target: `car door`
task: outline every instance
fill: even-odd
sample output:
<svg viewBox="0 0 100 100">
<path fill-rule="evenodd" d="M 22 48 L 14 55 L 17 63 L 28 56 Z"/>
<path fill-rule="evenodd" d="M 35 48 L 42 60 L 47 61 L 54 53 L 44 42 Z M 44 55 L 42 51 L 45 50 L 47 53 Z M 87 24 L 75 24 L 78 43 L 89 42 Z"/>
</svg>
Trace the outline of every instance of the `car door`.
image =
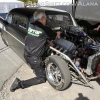
<svg viewBox="0 0 100 100">
<path fill-rule="evenodd" d="M 6 28 L 6 29 L 8 33 L 8 42 L 11 48 L 24 60 L 23 54 L 24 54 L 25 39 L 25 38 L 27 34 L 27 30 L 28 18 L 22 15 L 18 14 L 14 13 L 16 14 L 13 13 L 11 24 L 9 24 Z"/>
<path fill-rule="evenodd" d="M 9 23 L 4 19 L 0 18 L 0 28 L 1 36 L 3 40 L 7 41 L 8 34 L 6 34 L 6 30 L 5 32 L 6 28 L 6 27 Z"/>
</svg>

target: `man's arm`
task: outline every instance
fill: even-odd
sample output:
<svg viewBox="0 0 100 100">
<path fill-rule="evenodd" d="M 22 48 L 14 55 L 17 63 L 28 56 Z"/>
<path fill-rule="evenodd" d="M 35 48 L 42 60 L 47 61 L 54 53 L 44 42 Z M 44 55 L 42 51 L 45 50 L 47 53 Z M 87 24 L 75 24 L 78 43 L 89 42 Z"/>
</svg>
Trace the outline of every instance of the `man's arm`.
<svg viewBox="0 0 100 100">
<path fill-rule="evenodd" d="M 93 30 L 97 30 L 97 32 L 100 28 L 100 24 L 98 27 Z"/>
<path fill-rule="evenodd" d="M 54 45 L 52 41 L 48 40 L 47 41 L 47 42 L 49 45 L 53 47 Z"/>
<path fill-rule="evenodd" d="M 54 45 L 52 41 L 48 40 L 47 39 L 47 43 L 51 46 L 53 47 Z M 58 31 L 56 37 L 57 38 L 59 38 L 61 33 L 62 32 Z"/>
<path fill-rule="evenodd" d="M 56 35 L 57 33 L 56 38 L 59 38 L 61 34 L 61 31 L 57 31 L 56 33 Z"/>
<path fill-rule="evenodd" d="M 51 40 L 55 40 L 54 39 L 59 37 L 61 33 L 60 31 L 56 32 L 55 32 L 49 27 L 47 26 L 46 25 L 44 30 L 48 36 Z"/>
</svg>

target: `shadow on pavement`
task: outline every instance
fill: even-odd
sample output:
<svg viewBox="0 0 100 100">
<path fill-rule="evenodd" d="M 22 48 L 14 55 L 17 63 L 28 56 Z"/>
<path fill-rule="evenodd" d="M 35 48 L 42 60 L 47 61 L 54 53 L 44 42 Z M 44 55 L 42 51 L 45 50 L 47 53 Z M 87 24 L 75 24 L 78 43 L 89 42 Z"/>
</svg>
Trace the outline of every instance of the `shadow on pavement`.
<svg viewBox="0 0 100 100">
<path fill-rule="evenodd" d="M 100 79 L 97 79 L 96 81 L 100 86 Z"/>
<path fill-rule="evenodd" d="M 82 93 L 78 93 L 79 97 L 74 100 L 91 100 L 89 98 L 85 97 L 84 97 Z"/>
</svg>

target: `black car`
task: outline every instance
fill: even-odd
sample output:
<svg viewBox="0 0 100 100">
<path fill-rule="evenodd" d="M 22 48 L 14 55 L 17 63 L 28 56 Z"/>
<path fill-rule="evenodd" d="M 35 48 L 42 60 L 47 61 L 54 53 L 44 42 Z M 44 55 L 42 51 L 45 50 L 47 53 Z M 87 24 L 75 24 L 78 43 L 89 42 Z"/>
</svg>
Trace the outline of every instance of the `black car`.
<svg viewBox="0 0 100 100">
<path fill-rule="evenodd" d="M 16 8 L 10 11 L 7 15 L 5 20 L 4 21 L 1 17 L 0 20 L 0 24 L 2 25 L 1 29 L 1 33 L 2 39 L 7 46 L 9 45 L 24 61 L 23 53 L 24 54 L 25 39 L 26 37 L 28 28 L 30 23 L 33 22 L 34 22 L 33 17 L 34 12 L 38 9 L 45 10 L 46 15 L 47 19 L 47 26 L 51 27 L 53 31 L 58 31 L 58 30 L 62 31 L 61 38 L 59 39 L 53 40 L 54 45 L 55 43 L 54 47 L 50 47 L 47 49 L 48 57 L 44 60 L 46 67 L 46 74 L 48 82 L 56 89 L 59 90 L 63 90 L 67 88 L 70 84 L 71 80 L 76 83 L 76 79 L 78 80 L 85 85 L 88 86 L 92 87 L 89 83 L 90 80 L 100 77 L 100 44 L 98 41 L 91 38 L 85 33 L 83 32 L 82 28 L 78 27 L 75 21 L 72 16 L 68 12 L 61 10 L 52 8 L 44 7 L 36 7 L 32 8 Z"/>
<path fill-rule="evenodd" d="M 10 46 L 20 57 L 24 60 L 23 56 L 25 43 L 25 38 L 27 34 L 27 30 L 30 23 L 34 21 L 32 17 L 35 10 L 36 11 L 37 9 L 41 9 L 45 10 L 47 17 L 47 25 L 48 25 L 52 28 L 60 27 L 61 25 L 65 26 L 69 24 L 70 25 L 72 25 L 76 23 L 72 21 L 74 20 L 72 19 L 70 14 L 65 11 L 51 8 L 41 7 L 37 7 L 35 8 L 16 8 L 10 11 L 7 15 L 5 20 L 0 19 L 0 24 L 2 23 L 3 26 L 1 30 L 1 35 L 3 40 L 5 44 Z M 65 20 L 65 22 L 62 21 Z M 56 24 L 60 23 L 59 24 L 59 25 Z"/>
</svg>

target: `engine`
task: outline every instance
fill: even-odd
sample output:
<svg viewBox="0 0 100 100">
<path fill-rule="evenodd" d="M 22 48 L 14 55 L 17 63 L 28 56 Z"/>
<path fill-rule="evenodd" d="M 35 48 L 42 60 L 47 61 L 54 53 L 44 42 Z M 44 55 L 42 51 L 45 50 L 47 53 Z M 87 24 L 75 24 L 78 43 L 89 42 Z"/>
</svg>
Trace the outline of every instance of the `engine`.
<svg viewBox="0 0 100 100">
<path fill-rule="evenodd" d="M 70 42 L 70 41 L 62 39 L 56 39 L 54 42 L 54 44 L 60 47 L 64 50 L 70 51 L 71 50 L 76 49 L 76 45 L 75 47 L 74 43 Z"/>
<path fill-rule="evenodd" d="M 69 26 L 65 29 L 67 30 L 64 30 L 64 33 L 63 33 L 66 38 L 66 40 L 64 39 L 58 39 L 54 40 L 55 48 L 65 54 L 71 58 L 69 59 L 72 59 L 76 65 L 77 66 L 79 67 L 80 65 L 82 68 L 86 68 L 87 66 L 89 56 L 90 56 L 94 54 L 98 51 L 98 47 L 96 43 L 95 45 L 92 40 L 85 34 L 81 28 L 73 26 Z"/>
<path fill-rule="evenodd" d="M 96 61 L 99 61 L 100 57 L 100 43 L 97 41 L 93 39 L 86 34 L 85 34 L 81 28 L 73 26 L 68 26 L 67 28 L 63 28 L 61 29 L 62 31 L 61 38 L 57 39 L 53 41 L 54 45 L 54 47 L 49 47 L 49 45 L 47 49 L 46 52 L 47 50 L 47 55 L 57 55 L 62 57 L 63 59 L 69 60 L 69 68 L 71 65 L 72 67 L 74 62 L 74 66 L 74 67 L 78 69 L 83 73 L 89 77 L 91 77 L 93 74 L 94 76 L 100 72 L 99 66 L 100 66 L 99 64 L 98 67 L 96 63 L 94 66 L 94 60 L 97 64 L 98 62 Z M 67 59 L 68 58 L 63 56 L 65 55 L 62 55 L 62 53 L 68 56 L 69 58 Z M 75 70 L 71 67 L 70 70 L 75 72 Z M 72 62 L 70 61 L 71 60 L 72 60 Z M 70 60 L 69 59 L 70 58 Z"/>
<path fill-rule="evenodd" d="M 67 40 L 71 41 L 72 42 L 76 45 L 84 45 L 85 44 L 86 46 L 87 40 L 89 38 L 87 38 L 85 33 L 83 32 L 82 28 L 75 26 L 67 26 L 66 31 L 64 34 L 65 34 Z"/>
<path fill-rule="evenodd" d="M 76 48 L 75 44 L 67 40 L 61 39 L 56 39 L 54 42 L 56 50 L 57 49 L 63 53 L 67 55 L 71 58 L 72 58 L 74 54 L 72 53 L 77 50 L 76 49 Z"/>
</svg>

